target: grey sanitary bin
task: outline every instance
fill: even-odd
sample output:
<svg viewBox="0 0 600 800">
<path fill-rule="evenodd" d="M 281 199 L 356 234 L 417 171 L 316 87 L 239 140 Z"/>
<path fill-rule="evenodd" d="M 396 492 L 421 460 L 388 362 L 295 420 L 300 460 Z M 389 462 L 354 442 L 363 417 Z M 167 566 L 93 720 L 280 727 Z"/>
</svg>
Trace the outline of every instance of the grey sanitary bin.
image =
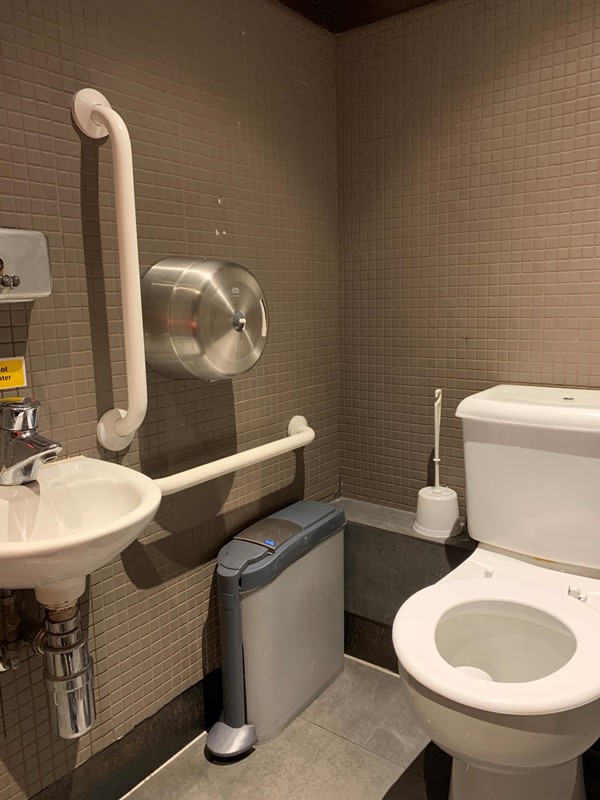
<svg viewBox="0 0 600 800">
<path fill-rule="evenodd" d="M 247 528 L 221 549 L 217 566 L 223 682 L 223 717 L 210 731 L 207 740 L 207 750 L 217 757 L 235 757 L 247 751 L 254 745 L 275 738 L 343 669 L 344 620 L 343 573 L 343 530 L 345 518 L 342 510 L 322 502 L 300 501 Z"/>
</svg>

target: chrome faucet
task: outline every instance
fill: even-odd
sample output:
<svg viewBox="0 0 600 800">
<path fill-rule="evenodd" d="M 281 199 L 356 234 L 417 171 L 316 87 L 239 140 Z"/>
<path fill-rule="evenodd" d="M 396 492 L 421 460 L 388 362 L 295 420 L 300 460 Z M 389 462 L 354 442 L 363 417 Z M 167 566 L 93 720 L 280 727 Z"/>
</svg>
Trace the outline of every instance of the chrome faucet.
<svg viewBox="0 0 600 800">
<path fill-rule="evenodd" d="M 63 449 L 61 445 L 38 434 L 37 429 L 40 403 L 33 398 L 23 397 L 0 398 L 0 484 L 6 486 L 14 486 L 35 481 L 41 465 L 55 460 Z"/>
</svg>

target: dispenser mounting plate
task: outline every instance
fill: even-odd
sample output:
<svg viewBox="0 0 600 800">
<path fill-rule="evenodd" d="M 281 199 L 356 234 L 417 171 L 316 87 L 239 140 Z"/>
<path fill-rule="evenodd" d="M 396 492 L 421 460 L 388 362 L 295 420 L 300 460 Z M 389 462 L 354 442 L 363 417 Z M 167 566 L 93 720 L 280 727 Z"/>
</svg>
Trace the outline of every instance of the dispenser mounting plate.
<svg viewBox="0 0 600 800">
<path fill-rule="evenodd" d="M 49 296 L 51 292 L 51 280 L 49 250 L 46 237 L 42 232 L 16 229 L 0 228 L 0 303 L 11 303 L 26 302 Z"/>
</svg>

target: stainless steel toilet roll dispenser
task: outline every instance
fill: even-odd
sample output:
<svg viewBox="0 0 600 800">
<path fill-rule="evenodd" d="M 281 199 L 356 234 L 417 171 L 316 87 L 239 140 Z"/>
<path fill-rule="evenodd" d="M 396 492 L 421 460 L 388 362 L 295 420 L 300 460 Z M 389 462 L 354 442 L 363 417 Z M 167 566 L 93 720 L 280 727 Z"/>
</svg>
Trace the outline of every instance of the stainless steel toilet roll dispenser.
<svg viewBox="0 0 600 800">
<path fill-rule="evenodd" d="M 199 378 L 210 381 L 234 378 L 252 368 L 260 358 L 266 343 L 268 327 L 267 306 L 261 286 L 249 270 L 237 263 L 210 258 L 169 257 L 155 264 L 142 278 L 142 299 L 144 322 L 146 361 L 157 372 L 171 378 Z"/>
</svg>

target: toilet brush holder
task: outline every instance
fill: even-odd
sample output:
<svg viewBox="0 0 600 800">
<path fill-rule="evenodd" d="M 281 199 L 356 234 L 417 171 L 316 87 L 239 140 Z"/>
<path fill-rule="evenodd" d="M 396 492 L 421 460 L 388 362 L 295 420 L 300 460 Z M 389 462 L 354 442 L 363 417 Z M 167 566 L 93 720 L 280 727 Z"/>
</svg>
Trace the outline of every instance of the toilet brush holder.
<svg viewBox="0 0 600 800">
<path fill-rule="evenodd" d="M 428 486 L 421 489 L 418 494 L 417 513 L 414 529 L 417 533 L 430 538 L 446 538 L 460 533 L 459 509 L 457 493 L 452 488 Z"/>
</svg>

